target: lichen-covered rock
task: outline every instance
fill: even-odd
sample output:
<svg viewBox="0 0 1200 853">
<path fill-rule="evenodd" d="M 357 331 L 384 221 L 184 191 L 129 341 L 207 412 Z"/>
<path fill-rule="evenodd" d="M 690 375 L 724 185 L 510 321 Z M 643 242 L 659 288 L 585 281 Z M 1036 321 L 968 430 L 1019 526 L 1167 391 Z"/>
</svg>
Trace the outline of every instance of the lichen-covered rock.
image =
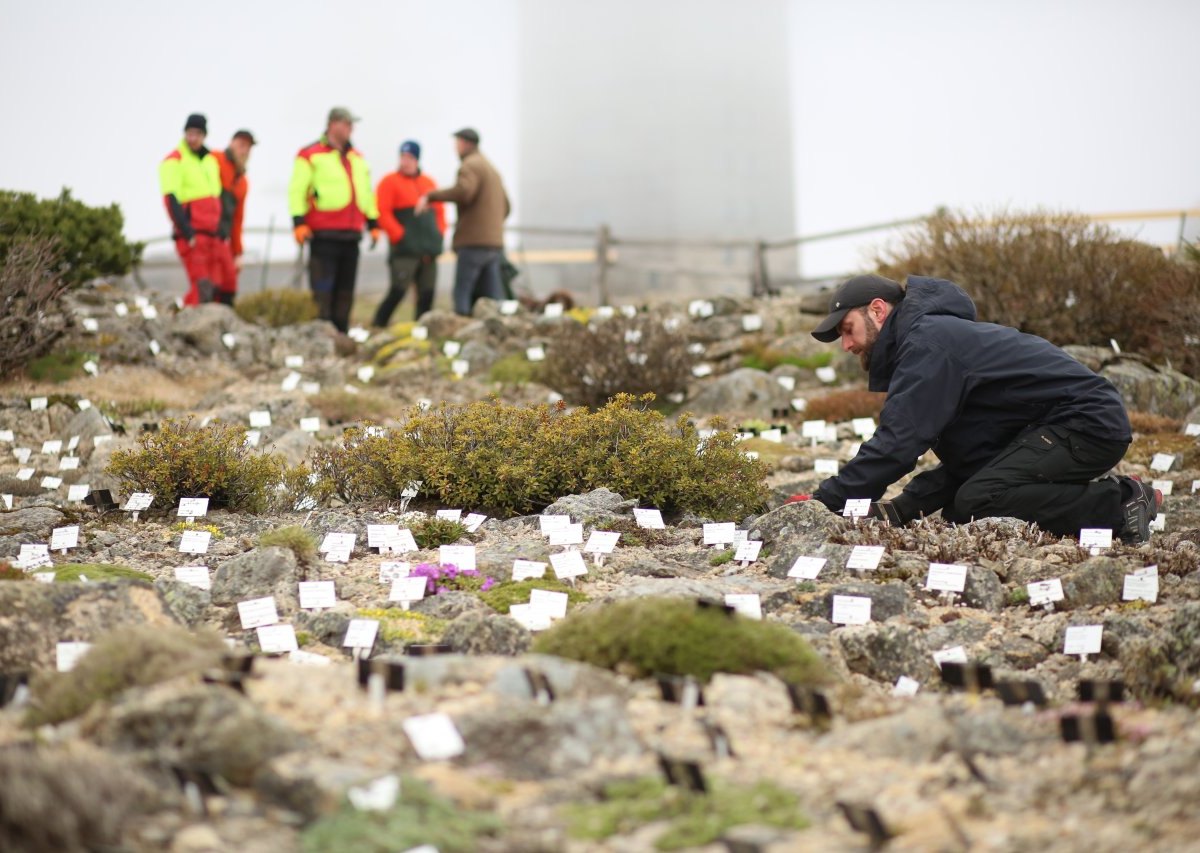
<svg viewBox="0 0 1200 853">
<path fill-rule="evenodd" d="M 860 673 L 880 682 L 893 683 L 902 675 L 924 682 L 932 681 L 937 675 L 937 668 L 919 630 L 910 626 L 872 623 L 867 625 L 845 627 L 834 632 L 833 637 L 842 657 L 850 671 Z"/>
<path fill-rule="evenodd" d="M 469 611 L 452 620 L 442 640 L 456 652 L 470 654 L 501 655 L 516 655 L 528 650 L 532 641 L 532 636 L 528 630 L 512 618 L 489 612 Z"/>
</svg>

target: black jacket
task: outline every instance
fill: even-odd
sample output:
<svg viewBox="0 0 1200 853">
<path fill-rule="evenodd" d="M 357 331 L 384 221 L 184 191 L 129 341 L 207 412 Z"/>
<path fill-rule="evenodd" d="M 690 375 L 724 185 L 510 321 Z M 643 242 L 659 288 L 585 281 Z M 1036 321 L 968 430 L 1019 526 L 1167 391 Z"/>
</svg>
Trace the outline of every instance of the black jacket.
<svg viewBox="0 0 1200 853">
<path fill-rule="evenodd" d="M 976 321 L 975 305 L 962 289 L 947 280 L 909 276 L 905 295 L 884 321 L 872 351 L 869 375 L 869 390 L 888 393 L 877 431 L 838 475 L 822 482 L 814 497 L 838 513 L 848 498 L 880 499 L 887 487 L 911 471 L 923 452 L 932 448 L 943 464 L 912 479 L 900 500 L 910 516 L 932 512 L 950 503 L 959 486 L 987 464 L 1024 429 L 1037 425 L 1060 425 L 1099 440 L 1128 443 L 1132 437 L 1125 406 L 1116 388 L 1047 340 L 1008 327 Z"/>
</svg>

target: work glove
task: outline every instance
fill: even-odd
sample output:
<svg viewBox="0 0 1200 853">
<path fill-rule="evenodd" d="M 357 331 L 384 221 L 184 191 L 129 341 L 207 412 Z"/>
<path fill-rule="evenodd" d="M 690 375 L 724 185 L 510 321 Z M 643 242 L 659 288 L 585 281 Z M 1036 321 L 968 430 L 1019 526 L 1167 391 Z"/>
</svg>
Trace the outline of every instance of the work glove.
<svg viewBox="0 0 1200 853">
<path fill-rule="evenodd" d="M 377 227 L 370 229 L 370 241 L 369 248 L 373 250 L 376 246 L 381 238 L 383 233 L 381 229 Z"/>
<path fill-rule="evenodd" d="M 903 526 L 904 522 L 899 510 L 892 501 L 882 501 L 872 502 L 868 517 L 884 520 L 891 526 Z"/>
<path fill-rule="evenodd" d="M 313 235 L 312 229 L 308 226 L 303 224 L 295 227 L 293 233 L 297 244 L 302 245 L 311 239 Z"/>
<path fill-rule="evenodd" d="M 795 503 L 812 500 L 811 494 L 797 494 L 789 497 L 785 500 L 785 504 Z"/>
</svg>

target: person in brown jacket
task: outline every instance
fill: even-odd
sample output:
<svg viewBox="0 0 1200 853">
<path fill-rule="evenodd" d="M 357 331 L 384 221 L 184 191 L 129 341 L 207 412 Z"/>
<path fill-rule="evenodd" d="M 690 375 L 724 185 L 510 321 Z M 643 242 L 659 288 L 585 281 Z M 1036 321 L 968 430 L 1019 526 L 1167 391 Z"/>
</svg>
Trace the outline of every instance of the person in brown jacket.
<svg viewBox="0 0 1200 853">
<path fill-rule="evenodd" d="M 478 151 L 480 136 L 474 129 L 466 128 L 454 134 L 457 152 L 462 162 L 454 186 L 425 194 L 418 201 L 413 213 L 419 217 L 431 202 L 452 202 L 456 204 L 457 218 L 452 245 L 457 257 L 453 299 L 455 312 L 468 317 L 476 300 L 483 297 L 499 300 L 505 297 L 500 271 L 503 254 L 503 224 L 512 207 L 497 169 Z"/>
</svg>

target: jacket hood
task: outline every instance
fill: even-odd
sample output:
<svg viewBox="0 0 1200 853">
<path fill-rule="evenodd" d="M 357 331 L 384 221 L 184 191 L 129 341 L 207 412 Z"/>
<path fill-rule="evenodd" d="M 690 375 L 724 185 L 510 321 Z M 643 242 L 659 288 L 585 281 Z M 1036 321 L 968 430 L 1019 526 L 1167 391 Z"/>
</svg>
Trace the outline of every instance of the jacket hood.
<svg viewBox="0 0 1200 853">
<path fill-rule="evenodd" d="M 905 295 L 885 321 L 872 352 L 869 379 L 869 390 L 880 392 L 887 391 L 900 347 L 914 325 L 927 316 L 949 316 L 975 322 L 977 315 L 974 303 L 965 291 L 957 285 L 947 280 L 923 277 L 908 276 Z"/>
</svg>

